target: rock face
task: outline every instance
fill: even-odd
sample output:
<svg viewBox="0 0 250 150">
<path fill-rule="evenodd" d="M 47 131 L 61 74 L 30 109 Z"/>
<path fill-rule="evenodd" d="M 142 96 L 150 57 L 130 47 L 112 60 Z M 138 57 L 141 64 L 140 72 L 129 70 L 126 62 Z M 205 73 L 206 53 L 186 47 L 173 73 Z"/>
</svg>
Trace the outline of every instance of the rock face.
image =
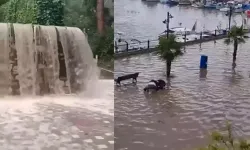
<svg viewBox="0 0 250 150">
<path fill-rule="evenodd" d="M 87 80 L 94 80 L 98 78 L 97 67 L 93 57 L 93 55 L 84 33 L 79 28 L 47 26 L 43 26 L 26 24 L 10 24 L 0 23 L 0 48 L 1 52 L 0 59 L 0 95 L 33 95 L 56 94 L 77 93 L 87 88 L 88 84 Z"/>
</svg>

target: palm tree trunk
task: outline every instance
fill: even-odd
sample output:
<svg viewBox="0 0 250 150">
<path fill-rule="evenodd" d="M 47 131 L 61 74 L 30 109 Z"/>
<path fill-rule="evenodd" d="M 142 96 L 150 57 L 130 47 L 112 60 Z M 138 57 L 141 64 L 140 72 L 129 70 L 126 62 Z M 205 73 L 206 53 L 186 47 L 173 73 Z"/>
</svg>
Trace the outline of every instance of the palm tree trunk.
<svg viewBox="0 0 250 150">
<path fill-rule="evenodd" d="M 98 32 L 101 34 L 105 33 L 104 32 L 104 0 L 97 0 L 97 6 L 96 10 L 97 8 L 97 14 L 96 12 L 97 18 L 97 24 Z"/>
<path fill-rule="evenodd" d="M 238 47 L 238 41 L 236 38 L 234 41 L 234 45 L 233 58 L 233 64 L 232 65 L 234 69 L 236 65 L 236 59 Z"/>
<path fill-rule="evenodd" d="M 167 78 L 171 77 L 170 76 L 171 68 L 171 63 L 173 63 L 169 60 L 167 60 L 166 63 L 166 70 Z"/>
</svg>

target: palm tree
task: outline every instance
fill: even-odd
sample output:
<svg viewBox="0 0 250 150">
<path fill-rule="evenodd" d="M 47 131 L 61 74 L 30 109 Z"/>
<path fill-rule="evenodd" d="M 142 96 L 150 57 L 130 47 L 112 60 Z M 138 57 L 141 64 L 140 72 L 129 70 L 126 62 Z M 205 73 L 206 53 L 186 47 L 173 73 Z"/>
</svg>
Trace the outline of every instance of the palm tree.
<svg viewBox="0 0 250 150">
<path fill-rule="evenodd" d="M 157 52 L 161 59 L 162 58 L 165 62 L 166 60 L 166 73 L 168 79 L 170 77 L 171 67 L 172 61 L 177 57 L 181 55 L 182 55 L 181 46 L 181 44 L 175 40 L 176 38 L 176 36 L 172 34 L 170 34 L 168 38 L 166 37 L 161 37 L 159 40 L 159 44 L 157 48 L 158 50 Z"/>
<path fill-rule="evenodd" d="M 245 33 L 242 25 L 241 27 L 234 26 L 232 28 L 231 26 L 230 32 L 229 30 L 228 36 L 225 40 L 225 42 L 224 40 L 225 44 L 230 45 L 228 44 L 233 43 L 234 45 L 233 57 L 233 61 L 232 65 L 234 69 L 236 65 L 236 58 L 237 54 L 238 46 L 240 43 L 245 43 L 245 38 L 246 40 L 247 36 L 245 36 Z"/>
</svg>

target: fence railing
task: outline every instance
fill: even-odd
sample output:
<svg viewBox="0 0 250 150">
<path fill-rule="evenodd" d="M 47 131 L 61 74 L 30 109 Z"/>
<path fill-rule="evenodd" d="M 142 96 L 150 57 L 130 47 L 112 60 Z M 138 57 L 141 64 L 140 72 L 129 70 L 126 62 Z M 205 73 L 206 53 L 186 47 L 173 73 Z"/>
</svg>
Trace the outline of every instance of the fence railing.
<svg viewBox="0 0 250 150">
<path fill-rule="evenodd" d="M 208 31 L 198 32 L 192 34 L 185 32 L 185 34 L 183 35 L 177 35 L 177 41 L 185 45 L 186 44 L 190 43 L 191 44 L 199 43 L 206 41 L 210 41 L 216 39 L 222 38 L 226 36 L 228 32 L 228 30 L 212 30 Z M 135 43 L 133 39 L 133 42 L 130 43 L 124 40 L 119 42 L 117 41 L 115 41 L 115 53 L 120 53 L 133 51 L 144 50 L 149 50 L 157 47 L 159 42 L 159 39 L 152 39 L 154 40 L 150 40 L 142 41 L 138 40 L 137 39 Z M 165 36 L 164 34 L 163 36 Z"/>
</svg>

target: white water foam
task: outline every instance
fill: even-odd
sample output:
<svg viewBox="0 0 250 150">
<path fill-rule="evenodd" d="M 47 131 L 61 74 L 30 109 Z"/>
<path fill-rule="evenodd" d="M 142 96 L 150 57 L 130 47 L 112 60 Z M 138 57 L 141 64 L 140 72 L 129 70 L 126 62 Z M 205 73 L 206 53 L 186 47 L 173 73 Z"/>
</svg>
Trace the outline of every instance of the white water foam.
<svg viewBox="0 0 250 150">
<path fill-rule="evenodd" d="M 112 119 L 114 115 L 114 85 L 113 80 L 99 80 L 99 70 L 95 62 L 87 40 L 84 34 L 81 30 L 76 28 L 37 26 L 17 24 L 13 24 L 12 28 L 10 24 L 4 24 L 0 23 L 0 49 L 3 55 L 0 58 L 0 95 L 3 95 L 0 99 L 0 149 L 21 150 L 29 148 L 34 150 L 47 149 L 81 149 L 92 150 L 91 146 L 85 143 L 74 143 L 74 138 L 83 136 L 82 132 L 90 131 L 93 128 L 98 128 L 103 129 L 104 128 L 96 123 L 92 125 L 87 124 L 95 121 L 94 116 L 99 116 Z M 58 37 L 60 39 L 65 59 L 65 63 L 67 77 L 59 77 L 60 67 L 61 63 L 59 58 Z M 12 93 L 19 93 L 19 96 L 6 96 Z M 112 128 L 104 129 L 111 133 Z M 54 133 L 54 130 L 65 134 Z M 17 76 L 12 74 L 17 72 Z M 64 88 L 64 83 L 66 86 L 66 91 Z M 40 94 L 44 96 L 36 96 Z M 78 92 L 72 92 L 73 90 Z M 86 125 L 85 121 L 88 121 Z"/>
</svg>

